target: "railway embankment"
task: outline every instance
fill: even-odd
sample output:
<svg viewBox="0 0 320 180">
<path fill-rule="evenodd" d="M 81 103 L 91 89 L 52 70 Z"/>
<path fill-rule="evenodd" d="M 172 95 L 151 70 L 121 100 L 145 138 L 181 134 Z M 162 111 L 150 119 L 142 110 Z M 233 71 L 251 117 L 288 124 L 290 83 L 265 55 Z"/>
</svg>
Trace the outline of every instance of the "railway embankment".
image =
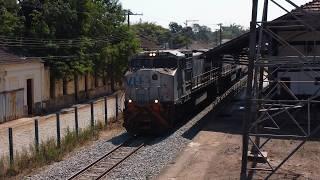
<svg viewBox="0 0 320 180">
<path fill-rule="evenodd" d="M 191 142 L 193 138 L 204 126 L 210 118 L 210 113 L 212 110 L 220 108 L 223 103 L 227 103 L 233 96 L 239 92 L 241 88 L 245 85 L 246 82 L 244 78 L 240 83 L 238 83 L 223 95 L 219 97 L 211 104 L 196 115 L 191 117 L 186 123 L 180 125 L 173 131 L 164 136 L 156 137 L 145 146 L 113 169 L 114 170 L 103 177 L 106 179 L 149 179 L 156 178 L 161 172 L 165 168 L 176 161 L 176 159 Z M 66 179 L 80 171 L 106 154 L 106 153 L 111 151 L 126 140 L 128 138 L 128 134 L 124 133 L 111 139 L 98 141 L 90 146 L 80 149 L 67 159 L 60 162 L 55 163 L 44 168 L 38 173 L 34 173 L 25 177 L 27 179 Z"/>
<path fill-rule="evenodd" d="M 20 119 L 6 123 L 0 125 L 0 178 L 14 177 L 18 174 L 25 174 L 31 170 L 54 162 L 63 160 L 71 152 L 86 145 L 89 145 L 101 138 L 110 138 L 123 132 L 122 123 L 122 114 L 124 97 L 123 93 L 119 92 L 110 96 L 94 100 L 88 103 L 80 104 L 70 108 L 63 109 L 56 114 L 52 114 L 31 118 L 26 118 Z"/>
</svg>

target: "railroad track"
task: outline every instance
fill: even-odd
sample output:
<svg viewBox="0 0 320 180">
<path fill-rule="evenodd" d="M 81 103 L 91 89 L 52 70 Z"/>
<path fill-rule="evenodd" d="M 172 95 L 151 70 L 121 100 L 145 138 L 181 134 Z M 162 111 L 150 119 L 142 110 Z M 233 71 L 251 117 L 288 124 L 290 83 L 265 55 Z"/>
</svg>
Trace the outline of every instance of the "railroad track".
<svg viewBox="0 0 320 180">
<path fill-rule="evenodd" d="M 93 179 L 97 180 L 102 178 L 113 170 L 127 159 L 134 154 L 139 150 L 146 145 L 147 141 L 146 139 L 135 137 L 129 139 L 109 152 L 80 171 L 68 178 L 68 180 L 84 180 Z"/>
</svg>

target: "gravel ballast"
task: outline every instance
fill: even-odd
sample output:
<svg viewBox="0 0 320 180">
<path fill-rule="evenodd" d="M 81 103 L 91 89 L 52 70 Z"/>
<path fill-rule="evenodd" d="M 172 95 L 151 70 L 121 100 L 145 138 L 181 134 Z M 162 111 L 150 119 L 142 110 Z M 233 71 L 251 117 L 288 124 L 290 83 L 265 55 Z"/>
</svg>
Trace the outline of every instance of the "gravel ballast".
<svg viewBox="0 0 320 180">
<path fill-rule="evenodd" d="M 171 134 L 164 137 L 159 137 L 154 140 L 144 148 L 125 161 L 107 176 L 106 179 L 151 179 L 159 175 L 162 169 L 174 161 L 181 151 L 190 143 L 192 138 L 200 129 L 203 119 L 203 117 L 211 111 L 213 106 L 209 106 L 199 114 L 177 130 Z M 47 167 L 39 174 L 24 178 L 31 179 L 65 179 L 85 167 L 89 164 L 127 139 L 130 135 L 124 133 L 110 140 L 101 140 L 89 147 L 80 149 L 71 157 L 63 161 L 55 163 Z"/>
</svg>

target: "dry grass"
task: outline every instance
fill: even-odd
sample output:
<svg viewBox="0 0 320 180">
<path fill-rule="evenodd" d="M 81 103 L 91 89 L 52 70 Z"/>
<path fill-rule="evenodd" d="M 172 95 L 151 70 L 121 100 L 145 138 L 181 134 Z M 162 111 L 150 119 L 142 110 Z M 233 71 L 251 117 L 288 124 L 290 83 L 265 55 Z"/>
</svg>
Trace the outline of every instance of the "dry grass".
<svg viewBox="0 0 320 180">
<path fill-rule="evenodd" d="M 99 122 L 97 124 L 94 128 L 90 128 L 79 130 L 79 136 L 75 132 L 68 129 L 65 136 L 61 140 L 61 146 L 59 149 L 55 139 L 50 139 L 46 142 L 42 142 L 37 150 L 34 145 L 30 146 L 29 150 L 25 149 L 20 152 L 16 152 L 14 158 L 14 163 L 11 167 L 6 160 L 10 157 L 0 157 L 0 179 L 5 179 L 16 176 L 21 173 L 27 171 L 55 162 L 61 161 L 67 154 L 71 152 L 75 149 L 84 145 L 90 141 L 97 140 L 100 132 L 105 131 L 111 129 L 111 124 L 115 123 L 115 119 L 110 119 L 108 125 L 105 127 L 103 123 Z"/>
</svg>

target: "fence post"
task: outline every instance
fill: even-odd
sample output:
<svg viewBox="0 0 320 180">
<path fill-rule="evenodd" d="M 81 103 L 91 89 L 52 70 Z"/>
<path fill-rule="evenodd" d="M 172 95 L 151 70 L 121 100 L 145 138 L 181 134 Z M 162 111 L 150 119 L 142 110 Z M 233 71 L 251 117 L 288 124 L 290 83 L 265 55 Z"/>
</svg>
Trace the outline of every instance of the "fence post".
<svg viewBox="0 0 320 180">
<path fill-rule="evenodd" d="M 35 119 L 34 124 L 35 122 L 34 126 L 35 124 L 35 144 L 36 152 L 39 152 L 39 128 L 38 119 Z"/>
<path fill-rule="evenodd" d="M 59 149 L 61 146 L 61 141 L 60 126 L 60 114 L 58 113 L 56 113 L 56 126 L 57 130 L 56 128 L 57 132 L 57 145 Z"/>
<path fill-rule="evenodd" d="M 79 134 L 79 130 L 78 117 L 78 108 L 76 105 L 75 110 L 75 124 L 76 136 L 80 135 Z"/>
<path fill-rule="evenodd" d="M 115 117 L 117 121 L 118 119 L 118 94 L 116 94 L 116 117 Z"/>
<path fill-rule="evenodd" d="M 91 127 L 93 130 L 94 126 L 94 103 L 92 102 L 90 103 L 91 109 Z"/>
<path fill-rule="evenodd" d="M 14 162 L 13 143 L 13 132 L 12 128 L 10 128 L 8 129 L 9 135 L 9 153 L 10 163 L 10 167 L 12 167 Z"/>
<path fill-rule="evenodd" d="M 104 99 L 105 101 L 105 105 L 104 103 L 105 107 L 105 127 L 107 127 L 108 119 L 108 113 L 107 108 L 108 110 L 107 105 L 108 105 L 107 101 L 108 99 L 106 95 Z"/>
</svg>

